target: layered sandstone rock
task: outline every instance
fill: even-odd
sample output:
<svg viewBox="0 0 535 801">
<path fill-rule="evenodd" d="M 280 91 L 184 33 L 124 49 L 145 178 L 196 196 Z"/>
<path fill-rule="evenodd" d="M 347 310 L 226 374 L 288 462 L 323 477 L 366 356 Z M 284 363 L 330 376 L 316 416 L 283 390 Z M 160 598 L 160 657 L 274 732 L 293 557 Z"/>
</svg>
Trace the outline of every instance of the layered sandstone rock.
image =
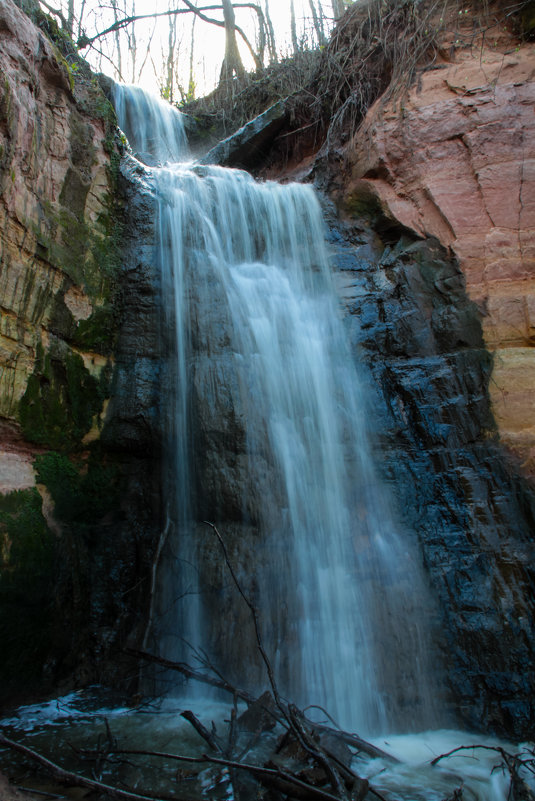
<svg viewBox="0 0 535 801">
<path fill-rule="evenodd" d="M 156 341 L 158 328 L 155 298 L 159 286 L 152 269 L 153 208 L 144 210 L 143 233 L 137 217 L 132 232 L 122 213 L 121 175 L 114 112 L 92 73 L 46 15 L 34 8 L 35 24 L 9 0 L 0 0 L 0 639 L 11 644 L 0 666 L 0 697 L 52 688 L 60 679 L 82 684 L 101 679 L 118 664 L 109 657 L 134 630 L 143 632 L 148 576 L 159 523 L 159 471 L 151 462 L 160 445 L 153 426 L 157 404 Z M 135 232 L 136 246 L 129 252 L 128 243 Z M 62 45 L 66 59 L 52 42 Z"/>
<path fill-rule="evenodd" d="M 44 388 L 36 388 L 37 398 L 28 398 L 28 378 L 39 370 L 38 382 L 49 381 L 68 406 L 72 399 L 62 386 L 57 365 L 66 359 L 77 360 L 80 376 L 87 374 L 99 381 L 108 357 L 95 359 L 94 352 L 102 349 L 86 335 L 89 328 L 109 301 L 110 281 L 103 262 L 110 230 L 110 143 L 105 151 L 109 112 L 97 84 L 88 77 L 78 79 L 74 98 L 74 70 L 45 36 L 10 0 L 2 0 L 0 7 L 0 223 L 1 236 L 0 311 L 0 417 L 16 424 L 21 422 L 25 439 L 45 445 L 58 446 L 52 431 L 48 443 L 45 432 L 37 432 L 31 409 L 38 397 L 43 400 Z M 14 455 L 4 461 L 2 492 L 32 484 L 31 472 L 25 467 L 14 469 Z M 45 360 L 50 355 L 50 376 L 38 362 L 39 348 Z M 26 415 L 20 410 L 26 395 Z M 96 401 L 91 415 L 100 413 Z M 16 437 L 12 439 L 11 450 L 16 450 Z M 91 429 L 86 420 L 81 428 Z"/>
<path fill-rule="evenodd" d="M 363 207 L 371 200 L 379 203 L 385 214 L 423 237 L 434 236 L 457 256 L 465 277 L 468 294 L 481 310 L 485 343 L 495 357 L 490 387 L 494 414 L 503 443 L 517 453 L 527 474 L 535 475 L 535 206 L 535 51 L 532 45 L 509 45 L 509 51 L 499 52 L 492 48 L 457 53 L 455 63 L 443 63 L 424 73 L 409 94 L 386 108 L 378 102 L 369 112 L 365 124 L 349 152 L 351 179 L 345 190 L 345 200 L 349 207 Z"/>
</svg>

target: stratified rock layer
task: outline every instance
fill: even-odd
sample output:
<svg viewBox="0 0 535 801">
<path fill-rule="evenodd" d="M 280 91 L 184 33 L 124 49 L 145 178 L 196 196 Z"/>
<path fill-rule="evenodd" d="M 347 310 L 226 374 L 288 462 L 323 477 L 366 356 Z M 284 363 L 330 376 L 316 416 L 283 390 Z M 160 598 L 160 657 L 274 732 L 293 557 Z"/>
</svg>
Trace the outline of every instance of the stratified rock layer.
<svg viewBox="0 0 535 801">
<path fill-rule="evenodd" d="M 88 80 L 78 100 L 74 99 L 72 77 L 65 62 L 39 29 L 7 0 L 0 5 L 0 69 L 1 73 L 0 128 L 0 216 L 2 272 L 0 286 L 0 300 L 2 315 L 0 364 L 0 413 L 4 418 L 19 421 L 19 404 L 27 389 L 28 378 L 34 370 L 37 345 L 47 351 L 59 347 L 57 340 L 73 343 L 81 322 L 89 319 L 96 309 L 103 306 L 111 289 L 97 251 L 103 248 L 107 232 L 106 221 L 109 216 L 109 155 L 103 148 L 106 132 L 106 112 L 97 87 Z M 99 348 L 77 348 L 89 372 L 98 375 L 107 361 L 98 354 Z"/>
<path fill-rule="evenodd" d="M 0 1 L 0 639 L 11 644 L 0 666 L 1 695 L 42 690 L 63 678 L 80 685 L 117 673 L 117 650 L 132 631 L 142 637 L 152 545 L 159 525 L 157 473 L 151 462 L 159 447 L 158 436 L 150 438 L 155 376 L 142 360 L 147 348 L 156 351 L 141 308 L 149 306 L 153 331 L 157 330 L 155 306 L 136 270 L 143 245 L 138 222 L 136 254 L 120 257 L 130 230 L 122 214 L 115 114 L 87 65 L 71 53 L 68 63 L 45 33 L 9 0 Z M 53 35 L 55 25 L 35 7 L 35 22 Z M 125 362 L 135 367 L 124 394 L 121 367 Z M 146 238 L 152 248 L 152 217 L 147 217 Z M 157 292 L 157 282 L 151 274 L 150 294 Z"/>
<path fill-rule="evenodd" d="M 492 376 L 489 388 L 502 442 L 517 454 L 527 475 L 535 474 L 535 245 L 535 54 L 532 45 L 521 45 L 504 54 L 489 47 L 475 53 L 458 52 L 454 64 L 443 64 L 422 74 L 418 85 L 392 108 L 376 105 L 369 114 L 349 156 L 352 177 L 345 188 L 347 204 L 357 206 L 371 199 L 380 204 L 387 216 L 422 236 L 435 237 L 456 255 L 465 276 L 468 294 L 480 308 L 486 346 L 494 355 Z"/>
</svg>

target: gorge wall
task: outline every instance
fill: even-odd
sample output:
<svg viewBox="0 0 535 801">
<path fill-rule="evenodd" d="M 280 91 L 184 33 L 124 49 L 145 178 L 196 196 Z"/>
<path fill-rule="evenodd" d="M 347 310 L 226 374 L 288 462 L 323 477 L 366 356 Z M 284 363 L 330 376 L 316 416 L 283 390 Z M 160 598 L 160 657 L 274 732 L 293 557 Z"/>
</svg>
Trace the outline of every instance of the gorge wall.
<svg viewBox="0 0 535 801">
<path fill-rule="evenodd" d="M 521 736 L 533 728 L 533 534 L 535 530 L 533 497 L 535 364 L 533 339 L 535 195 L 533 186 L 535 99 L 533 46 L 510 41 L 480 49 L 459 49 L 452 64 L 445 61 L 420 75 L 416 85 L 394 103 L 376 102 L 355 137 L 329 157 L 330 165 L 320 169 L 345 223 L 334 228 L 333 244 L 340 253 L 342 294 L 350 314 L 356 315 L 355 342 L 375 375 L 383 405 L 382 461 L 408 523 L 419 533 L 424 559 L 443 610 L 445 664 L 459 711 L 471 726 L 486 725 Z"/>
<path fill-rule="evenodd" d="M 532 45 L 508 41 L 500 47 L 487 46 L 482 50 L 459 50 L 453 64 L 443 63 L 422 74 L 418 85 L 394 107 L 372 108 L 348 157 L 351 174 L 344 188 L 345 200 L 350 203 L 367 198 L 375 199 L 391 219 L 396 220 L 420 236 L 435 238 L 455 255 L 465 278 L 468 295 L 479 306 L 485 343 L 494 358 L 489 389 L 502 444 L 517 456 L 523 473 L 533 477 L 535 466 L 535 361 L 533 357 L 535 301 L 533 277 L 534 269 L 535 192 L 533 177 L 535 166 L 534 114 L 535 104 L 535 53 Z"/>
<path fill-rule="evenodd" d="M 9 0 L 0 2 L 0 248 L 0 427 L 0 637 L 5 645 L 1 667 L 2 697 L 52 686 L 67 675 L 80 686 L 105 675 L 108 653 L 143 621 L 148 591 L 142 585 L 150 570 L 152 544 L 159 521 L 157 496 L 158 472 L 151 463 L 159 441 L 147 433 L 154 416 L 154 393 L 146 391 L 143 356 L 158 351 L 146 333 L 144 315 L 155 316 L 155 303 L 143 304 L 147 290 L 132 260 L 126 269 L 122 254 L 129 237 L 118 190 L 120 154 L 114 112 L 87 66 L 68 51 L 68 44 L 47 17 L 34 8 L 35 24 Z M 121 366 L 125 361 L 132 370 L 127 391 L 123 390 Z"/>
</svg>

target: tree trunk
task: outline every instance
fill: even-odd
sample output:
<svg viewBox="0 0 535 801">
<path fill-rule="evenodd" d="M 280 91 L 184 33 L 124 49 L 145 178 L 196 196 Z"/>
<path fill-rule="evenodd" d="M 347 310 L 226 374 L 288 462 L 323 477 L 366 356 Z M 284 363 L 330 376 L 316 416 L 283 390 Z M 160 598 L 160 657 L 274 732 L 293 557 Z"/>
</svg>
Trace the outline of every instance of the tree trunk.
<svg viewBox="0 0 535 801">
<path fill-rule="evenodd" d="M 326 43 L 326 39 L 323 23 L 323 14 L 321 6 L 321 3 L 319 3 L 319 10 L 317 10 L 315 5 L 314 0 L 309 0 L 309 4 L 311 9 L 314 27 L 318 41 L 319 45 L 323 47 Z"/>
<path fill-rule="evenodd" d="M 235 15 L 233 6 L 231 0 L 222 0 L 225 28 L 225 35 L 226 39 L 224 60 L 222 65 L 220 77 L 220 82 L 231 79 L 235 75 L 240 78 L 246 73 L 242 62 L 237 43 L 235 25 Z"/>
<path fill-rule="evenodd" d="M 265 14 L 266 25 L 268 34 L 268 48 L 270 61 L 277 64 L 278 58 L 276 48 L 274 29 L 270 15 L 269 4 L 269 0 L 265 0 L 264 6 L 265 6 L 264 14 Z"/>
<path fill-rule="evenodd" d="M 343 0 L 332 0 L 333 13 L 335 21 L 339 19 L 343 14 L 345 9 Z"/>
<path fill-rule="evenodd" d="M 68 0 L 67 17 L 67 31 L 68 35 L 72 38 L 73 37 L 74 19 L 74 0 Z"/>
<path fill-rule="evenodd" d="M 176 17 L 169 17 L 168 38 L 168 49 L 166 63 L 167 73 L 166 80 L 166 84 L 164 88 L 164 96 L 170 103 L 174 103 L 175 65 L 175 52 L 177 33 L 177 18 Z"/>
<path fill-rule="evenodd" d="M 197 17 L 193 15 L 191 31 L 190 51 L 189 68 L 189 75 L 186 101 L 191 101 L 195 99 L 195 93 L 196 89 L 194 73 L 194 55 L 195 33 L 195 25 Z"/>
<path fill-rule="evenodd" d="M 298 44 L 296 28 L 296 20 L 295 15 L 294 0 L 290 0 L 291 27 L 291 35 L 292 45 L 294 53 L 297 53 L 299 49 Z"/>
<path fill-rule="evenodd" d="M 114 34 L 116 49 L 117 47 L 117 57 L 116 68 L 118 80 L 121 81 L 123 80 L 122 71 L 122 62 L 121 51 L 120 34 L 119 30 L 115 30 Z M 119 21 L 119 16 L 117 4 L 117 0 L 111 0 L 111 3 L 113 10 L 115 24 Z"/>
</svg>

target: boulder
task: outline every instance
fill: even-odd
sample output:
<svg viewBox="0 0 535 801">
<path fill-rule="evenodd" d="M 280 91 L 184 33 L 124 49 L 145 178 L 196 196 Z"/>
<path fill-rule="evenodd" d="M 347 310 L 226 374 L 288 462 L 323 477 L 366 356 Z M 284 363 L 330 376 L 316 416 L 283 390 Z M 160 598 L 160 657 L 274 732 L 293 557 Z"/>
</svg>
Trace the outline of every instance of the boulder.
<svg viewBox="0 0 535 801">
<path fill-rule="evenodd" d="M 249 122 L 232 135 L 219 143 L 200 159 L 200 164 L 216 164 L 221 166 L 236 167 L 247 169 L 253 169 L 261 164 L 263 154 L 267 152 L 274 139 L 287 121 L 287 109 L 284 101 L 280 101 Z"/>
</svg>

